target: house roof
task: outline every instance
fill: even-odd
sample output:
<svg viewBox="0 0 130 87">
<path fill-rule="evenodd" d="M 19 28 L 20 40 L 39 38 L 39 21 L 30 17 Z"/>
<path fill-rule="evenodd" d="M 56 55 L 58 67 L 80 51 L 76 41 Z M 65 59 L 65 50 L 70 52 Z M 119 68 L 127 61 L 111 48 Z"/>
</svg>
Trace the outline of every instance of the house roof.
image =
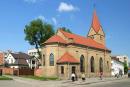
<svg viewBox="0 0 130 87">
<path fill-rule="evenodd" d="M 28 65 L 27 61 L 24 59 L 18 59 L 18 60 L 14 62 L 14 64 L 19 65 Z"/>
<path fill-rule="evenodd" d="M 110 58 L 117 61 L 119 61 L 119 59 L 117 57 L 113 56 Z"/>
<path fill-rule="evenodd" d="M 45 43 L 51 43 L 55 42 L 66 43 L 66 41 L 59 36 L 57 35 L 55 35 L 53 36 L 46 41 Z"/>
<path fill-rule="evenodd" d="M 79 61 L 67 52 L 56 62 L 59 63 L 79 63 Z"/>
<path fill-rule="evenodd" d="M 99 21 L 98 18 L 97 13 L 96 15 L 96 10 L 94 10 L 92 23 L 92 26 L 95 32 L 98 33 L 100 29 L 101 26 Z"/>
<path fill-rule="evenodd" d="M 31 57 L 28 55 L 28 54 L 20 52 L 16 53 L 11 53 L 12 56 L 16 59 L 17 59 L 17 62 L 16 60 L 14 64 L 17 65 L 28 65 L 27 61 L 25 61 Z"/>
<path fill-rule="evenodd" d="M 113 56 L 110 58 L 118 62 L 122 63 L 124 63 L 120 61 L 119 58 L 115 57 L 117 56 Z"/>
<path fill-rule="evenodd" d="M 18 53 L 11 53 L 12 56 L 16 59 L 29 59 L 31 57 L 29 55 L 25 53 L 20 52 Z"/>
</svg>

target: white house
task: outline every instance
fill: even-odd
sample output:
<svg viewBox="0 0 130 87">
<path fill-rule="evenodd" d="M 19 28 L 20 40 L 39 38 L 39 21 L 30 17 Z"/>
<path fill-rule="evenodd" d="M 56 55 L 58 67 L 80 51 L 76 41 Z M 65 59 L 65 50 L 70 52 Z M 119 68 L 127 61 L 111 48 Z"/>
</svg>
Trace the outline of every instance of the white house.
<svg viewBox="0 0 130 87">
<path fill-rule="evenodd" d="M 30 65 L 29 66 L 31 69 L 38 68 L 40 64 L 41 60 L 40 62 L 39 57 L 37 49 L 33 48 L 34 49 L 29 49 L 28 51 L 28 55 L 31 56 Z M 41 49 L 39 48 L 40 53 L 41 51 Z"/>
<path fill-rule="evenodd" d="M 120 62 L 118 58 L 114 57 L 112 57 L 111 60 L 111 75 L 114 76 L 117 74 L 119 74 L 119 72 L 122 72 L 123 76 L 124 74 L 124 66 L 122 62 Z"/>
<path fill-rule="evenodd" d="M 128 63 L 127 64 L 127 66 L 129 66 L 129 62 L 128 58 L 129 60 L 128 56 L 124 55 L 120 56 L 122 55 L 118 56 L 116 56 L 119 60 L 119 61 Z"/>
<path fill-rule="evenodd" d="M 5 58 L 5 65 L 6 65 L 11 68 L 29 68 L 29 66 L 30 60 L 29 62 L 30 56 L 29 55 L 21 52 L 17 53 L 8 53 L 8 54 Z"/>
</svg>

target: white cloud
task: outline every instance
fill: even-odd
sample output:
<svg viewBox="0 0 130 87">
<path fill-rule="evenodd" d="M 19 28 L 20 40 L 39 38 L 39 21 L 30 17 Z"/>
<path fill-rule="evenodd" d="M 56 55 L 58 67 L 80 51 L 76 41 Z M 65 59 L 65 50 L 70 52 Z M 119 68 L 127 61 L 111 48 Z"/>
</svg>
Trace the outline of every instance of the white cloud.
<svg viewBox="0 0 130 87">
<path fill-rule="evenodd" d="M 79 8 L 75 7 L 71 4 L 68 4 L 64 2 L 61 2 L 58 8 L 58 11 L 61 12 L 69 12 L 79 10 Z"/>
<path fill-rule="evenodd" d="M 52 20 L 55 25 L 57 25 L 57 21 L 55 17 L 52 17 Z"/>
</svg>

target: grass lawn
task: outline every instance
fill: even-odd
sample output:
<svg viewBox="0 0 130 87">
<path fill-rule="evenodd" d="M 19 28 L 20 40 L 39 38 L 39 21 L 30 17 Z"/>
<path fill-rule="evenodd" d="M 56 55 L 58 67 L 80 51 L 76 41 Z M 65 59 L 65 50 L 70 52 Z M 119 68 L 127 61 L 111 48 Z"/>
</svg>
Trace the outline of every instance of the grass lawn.
<svg viewBox="0 0 130 87">
<path fill-rule="evenodd" d="M 0 80 L 12 80 L 14 79 L 4 76 L 0 76 Z"/>
<path fill-rule="evenodd" d="M 44 81 L 51 80 L 60 80 L 56 77 L 44 77 L 32 76 L 21 76 L 21 77 L 33 79 L 38 80 Z"/>
</svg>

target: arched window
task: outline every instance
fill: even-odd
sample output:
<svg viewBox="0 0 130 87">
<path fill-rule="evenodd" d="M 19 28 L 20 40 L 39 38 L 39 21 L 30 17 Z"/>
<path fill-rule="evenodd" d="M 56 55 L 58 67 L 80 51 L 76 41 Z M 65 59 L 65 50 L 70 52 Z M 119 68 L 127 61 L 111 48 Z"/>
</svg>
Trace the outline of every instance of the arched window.
<svg viewBox="0 0 130 87">
<path fill-rule="evenodd" d="M 94 57 L 92 56 L 90 60 L 91 70 L 91 72 L 94 72 Z"/>
<path fill-rule="evenodd" d="M 43 53 L 43 60 L 42 63 L 43 61 L 43 66 L 45 66 L 45 55 Z"/>
<path fill-rule="evenodd" d="M 50 66 L 54 66 L 54 56 L 51 52 L 50 57 Z"/>
<path fill-rule="evenodd" d="M 100 58 L 99 63 L 99 68 L 100 72 L 103 72 L 103 62 L 102 58 Z"/>
<path fill-rule="evenodd" d="M 84 68 L 85 64 L 84 57 L 85 56 L 81 55 L 80 60 L 80 72 L 84 72 L 85 70 L 85 66 Z"/>
</svg>

